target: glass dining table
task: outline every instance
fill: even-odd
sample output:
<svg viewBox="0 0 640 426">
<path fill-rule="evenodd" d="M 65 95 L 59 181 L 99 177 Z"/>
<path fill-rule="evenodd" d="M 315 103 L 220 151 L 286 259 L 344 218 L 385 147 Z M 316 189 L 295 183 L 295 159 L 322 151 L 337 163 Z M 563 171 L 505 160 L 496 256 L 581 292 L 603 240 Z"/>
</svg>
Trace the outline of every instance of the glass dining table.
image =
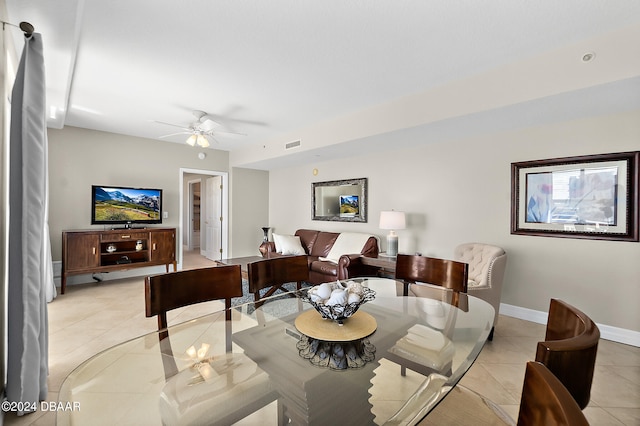
<svg viewBox="0 0 640 426">
<path fill-rule="evenodd" d="M 258 305 L 250 303 L 232 307 L 229 313 L 224 309 L 117 345 L 90 358 L 69 374 L 60 390 L 58 403 L 80 408 L 57 412 L 57 425 L 133 424 L 138 425 L 288 424 L 303 425 L 351 424 L 356 425 L 409 425 L 418 423 L 442 400 L 468 370 L 485 344 L 493 323 L 494 311 L 491 305 L 481 299 L 430 285 L 412 284 L 407 289 L 398 280 L 377 278 L 357 278 L 351 280 L 374 291 L 376 296 L 341 323 L 324 318 L 303 298 L 305 290 L 277 295 Z"/>
</svg>

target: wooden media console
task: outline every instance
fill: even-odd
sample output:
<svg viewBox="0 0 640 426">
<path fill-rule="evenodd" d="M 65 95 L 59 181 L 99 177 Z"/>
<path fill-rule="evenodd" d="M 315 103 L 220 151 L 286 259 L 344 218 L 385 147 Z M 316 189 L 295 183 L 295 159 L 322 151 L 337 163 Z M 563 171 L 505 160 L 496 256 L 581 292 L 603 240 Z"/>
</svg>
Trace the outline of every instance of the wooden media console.
<svg viewBox="0 0 640 426">
<path fill-rule="evenodd" d="M 67 276 L 73 275 L 124 270 L 134 268 L 161 265 L 166 265 L 167 273 L 171 264 L 176 272 L 177 265 L 175 253 L 176 249 L 176 228 L 135 228 L 131 229 L 102 230 L 78 230 L 62 231 L 62 255 L 61 294 L 65 293 Z"/>
</svg>

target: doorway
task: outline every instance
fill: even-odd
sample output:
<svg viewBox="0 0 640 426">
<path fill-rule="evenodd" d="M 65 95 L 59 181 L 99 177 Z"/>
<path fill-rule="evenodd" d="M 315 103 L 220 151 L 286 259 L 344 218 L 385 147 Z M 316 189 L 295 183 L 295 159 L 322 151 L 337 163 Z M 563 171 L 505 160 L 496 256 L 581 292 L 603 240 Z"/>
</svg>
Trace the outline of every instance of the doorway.
<svg viewBox="0 0 640 426">
<path fill-rule="evenodd" d="M 201 194 L 202 180 L 198 178 L 198 179 L 188 181 L 188 191 L 187 218 L 186 223 L 188 227 L 186 245 L 188 250 L 191 251 L 198 249 L 202 246 L 201 241 L 202 218 L 201 213 Z"/>
<path fill-rule="evenodd" d="M 179 251 L 180 268 L 185 255 L 184 251 L 187 250 L 190 256 L 196 255 L 213 260 L 220 260 L 228 257 L 228 199 L 228 172 L 180 168 L 180 196 L 181 204 L 180 213 L 181 235 Z"/>
</svg>

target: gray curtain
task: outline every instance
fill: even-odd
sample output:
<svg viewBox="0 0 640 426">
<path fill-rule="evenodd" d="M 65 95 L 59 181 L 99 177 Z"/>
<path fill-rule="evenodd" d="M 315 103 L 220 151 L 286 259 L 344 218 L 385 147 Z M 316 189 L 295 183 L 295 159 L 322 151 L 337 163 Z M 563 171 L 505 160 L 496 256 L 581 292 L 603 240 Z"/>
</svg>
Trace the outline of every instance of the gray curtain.
<svg viewBox="0 0 640 426">
<path fill-rule="evenodd" d="M 48 199 L 47 166 L 47 148 L 44 68 L 42 39 L 40 33 L 25 37 L 25 44 L 12 92 L 11 110 L 9 194 L 8 319 L 7 323 L 8 345 L 6 397 L 10 401 L 32 402 L 46 399 L 47 393 L 48 358 L 48 333 L 47 300 L 55 287 L 53 283 L 50 248 L 47 220 Z"/>
</svg>

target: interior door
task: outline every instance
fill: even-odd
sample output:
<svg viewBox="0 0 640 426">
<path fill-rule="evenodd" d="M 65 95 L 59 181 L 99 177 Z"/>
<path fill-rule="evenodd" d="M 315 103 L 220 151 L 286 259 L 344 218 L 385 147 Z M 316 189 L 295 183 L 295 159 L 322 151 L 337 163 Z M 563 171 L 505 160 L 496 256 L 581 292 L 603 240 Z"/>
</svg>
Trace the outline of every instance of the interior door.
<svg viewBox="0 0 640 426">
<path fill-rule="evenodd" d="M 221 224 L 222 216 L 221 188 L 222 180 L 221 176 L 214 176 L 206 179 L 205 184 L 206 192 L 205 225 L 205 239 L 206 243 L 205 252 L 205 256 L 212 260 L 220 260 L 222 247 L 221 240 L 221 234 L 222 228 Z"/>
</svg>

